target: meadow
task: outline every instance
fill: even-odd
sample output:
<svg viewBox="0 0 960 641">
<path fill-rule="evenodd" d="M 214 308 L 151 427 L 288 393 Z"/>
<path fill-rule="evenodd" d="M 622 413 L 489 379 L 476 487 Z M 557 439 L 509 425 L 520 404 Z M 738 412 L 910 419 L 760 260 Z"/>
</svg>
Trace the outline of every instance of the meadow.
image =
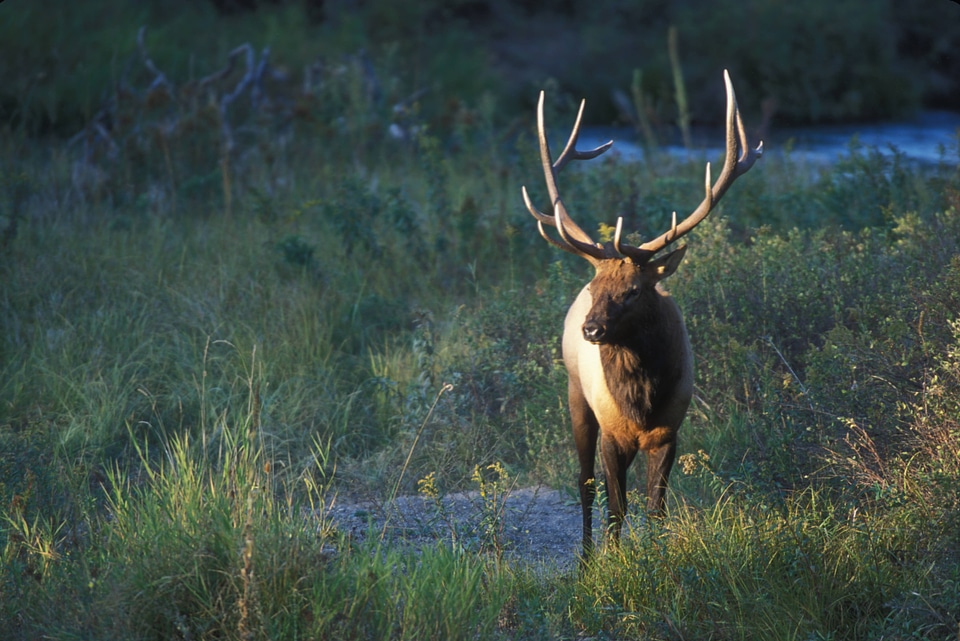
<svg viewBox="0 0 960 641">
<path fill-rule="evenodd" d="M 558 341 L 566 307 L 590 276 L 588 265 L 543 243 L 520 196 L 522 184 L 544 200 L 532 112 L 504 110 L 493 91 L 456 101 L 436 91 L 420 94 L 391 48 L 343 55 L 321 68 L 271 75 L 262 50 L 236 50 L 236 66 L 216 74 L 253 27 L 239 19 L 215 53 L 192 62 L 199 69 L 145 63 L 164 41 L 145 30 L 131 70 L 75 138 L 29 131 L 25 120 L 0 128 L 0 625 L 6 639 L 116 639 L 957 639 L 960 589 L 960 150 L 947 140 L 939 165 L 922 165 L 857 144 L 828 166 L 769 152 L 692 234 L 684 264 L 665 284 L 683 309 L 696 357 L 695 397 L 683 429 L 664 522 L 646 522 L 638 510 L 620 548 L 604 548 L 578 572 L 504 557 L 498 541 L 477 539 L 419 549 L 346 535 L 325 514 L 332 501 L 546 485 L 574 495 L 576 469 Z M 640 238 L 664 231 L 671 210 L 690 211 L 701 199 L 703 164 L 652 152 L 646 161 L 599 160 L 564 177 L 564 198 L 580 225 L 607 238 L 617 215 Z M 576 102 L 555 83 L 549 122 L 571 123 Z M 280 12 L 272 28 L 295 30 L 296 21 Z"/>
</svg>

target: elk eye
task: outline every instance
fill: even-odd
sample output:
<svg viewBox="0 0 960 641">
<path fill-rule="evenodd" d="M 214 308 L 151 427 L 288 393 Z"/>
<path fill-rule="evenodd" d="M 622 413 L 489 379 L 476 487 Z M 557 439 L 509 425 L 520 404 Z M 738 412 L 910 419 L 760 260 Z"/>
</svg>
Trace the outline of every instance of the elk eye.
<svg viewBox="0 0 960 641">
<path fill-rule="evenodd" d="M 639 293 L 639 287 L 633 286 L 626 291 L 625 299 L 629 301 L 635 299 Z"/>
</svg>

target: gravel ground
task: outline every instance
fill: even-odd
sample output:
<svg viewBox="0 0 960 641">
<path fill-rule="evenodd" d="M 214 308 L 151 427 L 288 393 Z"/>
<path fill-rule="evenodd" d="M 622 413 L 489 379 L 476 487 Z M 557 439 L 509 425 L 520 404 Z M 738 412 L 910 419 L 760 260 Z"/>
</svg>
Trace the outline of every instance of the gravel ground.
<svg viewBox="0 0 960 641">
<path fill-rule="evenodd" d="M 575 568 L 579 552 L 581 519 L 579 504 L 555 490 L 544 487 L 530 487 L 510 491 L 502 501 L 484 500 L 477 491 L 446 495 L 439 502 L 420 496 L 405 496 L 388 503 L 333 501 L 328 510 L 328 516 L 339 531 L 359 540 L 381 536 L 392 543 L 417 548 L 436 545 L 440 540 L 449 544 L 455 540 L 459 546 L 474 550 L 502 548 L 505 559 L 565 569 Z"/>
</svg>

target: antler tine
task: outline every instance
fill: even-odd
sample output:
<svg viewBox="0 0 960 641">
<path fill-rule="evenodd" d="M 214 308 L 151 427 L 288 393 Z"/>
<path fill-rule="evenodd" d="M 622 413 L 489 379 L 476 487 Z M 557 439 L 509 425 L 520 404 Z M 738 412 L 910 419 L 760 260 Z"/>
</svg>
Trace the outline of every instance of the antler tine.
<svg viewBox="0 0 960 641">
<path fill-rule="evenodd" d="M 554 218 L 539 211 L 533 204 L 524 185 L 522 187 L 522 195 L 529 212 L 541 223 L 544 223 L 554 225 Z"/>
<path fill-rule="evenodd" d="M 578 230 L 580 229 L 569 217 L 561 201 L 557 201 L 553 218 L 539 211 L 533 204 L 524 185 L 521 192 L 529 212 L 537 219 L 539 232 L 549 243 L 559 248 L 574 254 L 583 256 L 589 259 L 605 257 L 605 253 L 602 247 L 590 241 L 584 242 L 570 236 L 568 228 L 572 227 Z M 546 234 L 543 224 L 548 224 L 556 228 L 564 243 L 558 242 Z"/>
<path fill-rule="evenodd" d="M 738 106 L 734 89 L 728 71 L 724 69 L 724 79 L 727 96 L 726 135 L 726 154 L 723 168 L 716 184 L 713 188 L 713 201 L 719 200 L 735 179 L 750 169 L 758 158 L 762 155 L 763 145 L 761 141 L 756 149 L 751 149 L 748 142 L 746 132 Z"/>
<path fill-rule="evenodd" d="M 613 144 L 612 140 L 599 146 L 592 150 L 577 150 L 576 148 L 581 126 L 582 118 L 585 108 L 585 99 L 583 99 L 580 104 L 577 117 L 566 146 L 558 159 L 553 165 L 554 171 L 558 173 L 571 159 L 582 160 L 586 160 L 594 158 L 600 155 L 609 149 Z M 541 91 L 541 100 L 543 95 Z"/>
<path fill-rule="evenodd" d="M 656 252 L 625 244 L 621 242 L 623 218 L 618 216 L 613 244 L 614 248 L 618 253 L 628 257 L 636 264 L 642 264 L 647 262 Z"/>
<path fill-rule="evenodd" d="M 710 212 L 738 176 L 745 174 L 763 154 L 762 141 L 755 149 L 749 146 L 745 129 L 738 107 L 734 90 L 728 71 L 724 70 L 724 77 L 727 99 L 726 130 L 726 150 L 724 164 L 716 183 L 711 187 L 710 163 L 706 166 L 705 198 L 695 210 L 677 226 L 675 214 L 672 229 L 637 248 L 624 247 L 626 255 L 631 255 L 631 250 L 639 249 L 652 255 L 683 236 L 701 222 Z"/>
<path fill-rule="evenodd" d="M 623 218 L 621 215 L 617 220 L 613 244 L 614 244 L 614 248 L 617 252 L 622 254 L 623 252 L 620 251 L 620 243 L 622 231 L 623 222 Z"/>
<path fill-rule="evenodd" d="M 173 90 L 173 85 L 167 78 L 163 72 L 158 69 L 153 61 L 148 54 L 144 40 L 146 25 L 140 27 L 137 34 L 137 45 L 141 55 L 144 65 L 154 76 L 150 86 L 148 92 L 159 86 L 163 86 L 172 92 Z"/>
<path fill-rule="evenodd" d="M 546 233 L 543 222 L 538 220 L 537 226 L 540 234 L 547 242 L 555 247 L 576 255 L 581 255 L 575 251 L 572 247 L 556 240 Z"/>
</svg>

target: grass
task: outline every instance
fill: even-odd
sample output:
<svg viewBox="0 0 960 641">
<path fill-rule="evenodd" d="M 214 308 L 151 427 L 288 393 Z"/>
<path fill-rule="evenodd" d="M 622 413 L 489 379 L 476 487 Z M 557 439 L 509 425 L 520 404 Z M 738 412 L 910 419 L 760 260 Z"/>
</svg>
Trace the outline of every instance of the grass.
<svg viewBox="0 0 960 641">
<path fill-rule="evenodd" d="M 92 205 L 61 209 L 45 201 L 59 172 L 33 176 L 32 214 L 4 255 L 3 369 L 4 619 L 23 637 L 93 630 L 94 636 L 284 638 L 335 636 L 568 636 L 578 633 L 664 637 L 763 635 L 868 638 L 889 626 L 935 638 L 948 637 L 957 558 L 945 541 L 956 512 L 956 366 L 954 210 L 901 218 L 888 231 L 759 231 L 748 241 L 721 215 L 698 232 L 691 257 L 671 287 L 684 308 L 697 353 L 698 397 L 684 432 L 684 452 L 706 451 L 719 476 L 675 478 L 673 506 L 666 530 L 635 529 L 621 551 L 607 552 L 581 577 L 534 577 L 482 555 L 429 551 L 422 557 L 350 543 L 316 519 L 326 492 L 363 493 L 402 482 L 395 472 L 412 453 L 402 492 L 432 472 L 447 490 L 468 486 L 476 466 L 504 464 L 519 478 L 570 487 L 574 478 L 572 449 L 567 442 L 557 330 L 565 305 L 582 280 L 582 267 L 542 252 L 532 234 L 504 233 L 507 247 L 492 245 L 483 226 L 461 237 L 448 213 L 436 211 L 415 167 L 403 187 L 385 170 L 364 199 L 377 205 L 369 246 L 349 250 L 336 213 L 371 211 L 314 181 L 310 200 L 338 205 L 301 207 L 308 194 L 274 197 L 275 217 L 257 215 L 262 202 L 250 198 L 230 221 L 213 212 L 197 218 Z M 401 196 L 424 230 L 447 226 L 446 251 L 429 230 L 420 256 L 393 253 L 402 240 L 382 206 Z M 482 188 L 495 178 L 457 177 L 453 155 L 444 193 Z M 576 190 L 599 201 L 610 197 L 595 177 L 577 176 Z M 469 251 L 473 263 L 450 281 L 451 254 Z M 749 176 L 772 193 L 777 170 Z M 454 384 L 424 423 L 440 385 Z M 432 596 L 429 585 L 459 586 Z M 605 165 L 609 181 L 623 174 Z"/>
<path fill-rule="evenodd" d="M 403 142 L 386 136 L 388 117 L 348 90 L 359 79 L 350 72 L 282 130 L 244 120 L 251 133 L 224 165 L 210 130 L 163 139 L 131 137 L 116 153 L 85 157 L 79 146 L 0 131 L 0 627 L 12 638 L 578 638 L 953 639 L 957 635 L 960 417 L 960 177 L 954 157 L 927 168 L 855 146 L 834 166 L 809 166 L 789 157 L 763 159 L 693 235 L 687 261 L 667 285 L 682 306 L 696 353 L 696 396 L 683 432 L 666 521 L 649 524 L 637 513 L 620 549 L 606 549 L 578 574 L 507 561 L 502 554 L 502 501 L 515 485 L 539 482 L 569 490 L 575 477 L 558 344 L 562 315 L 588 275 L 582 261 L 556 253 L 538 237 L 519 197 L 521 183 L 541 198 L 531 118 L 516 115 L 513 136 L 494 124 L 492 95 L 459 106 L 461 119 L 448 129 L 427 127 Z M 426 478 L 434 496 L 479 485 L 483 492 L 482 545 L 419 551 L 349 537 L 323 516 L 332 498 L 423 492 Z M 701 164 L 666 158 L 647 164 L 606 163 L 563 177 L 565 198 L 583 228 L 595 230 L 625 211 L 628 227 L 645 236 L 662 229 L 668 211 L 690 209 L 698 198 Z M 355 108 L 353 125 L 335 128 L 330 106 Z M 385 64 L 377 72 L 400 86 Z"/>
<path fill-rule="evenodd" d="M 893 633 L 906 611 L 915 605 L 907 595 L 932 589 L 923 568 L 907 571 L 889 551 L 910 546 L 909 554 L 924 555 L 925 537 L 900 523 L 858 519 L 857 512 L 842 512 L 820 492 L 810 489 L 773 504 L 724 496 L 712 506 L 680 509 L 672 516 L 669 531 L 636 530 L 622 550 L 605 555 L 584 579 L 582 588 L 588 599 L 576 599 L 576 615 L 588 631 L 608 630 L 617 636 L 720 638 L 751 636 L 791 639 L 822 638 L 872 638 Z M 934 637 L 948 633 L 946 610 L 908 614 L 911 622 Z"/>
</svg>

